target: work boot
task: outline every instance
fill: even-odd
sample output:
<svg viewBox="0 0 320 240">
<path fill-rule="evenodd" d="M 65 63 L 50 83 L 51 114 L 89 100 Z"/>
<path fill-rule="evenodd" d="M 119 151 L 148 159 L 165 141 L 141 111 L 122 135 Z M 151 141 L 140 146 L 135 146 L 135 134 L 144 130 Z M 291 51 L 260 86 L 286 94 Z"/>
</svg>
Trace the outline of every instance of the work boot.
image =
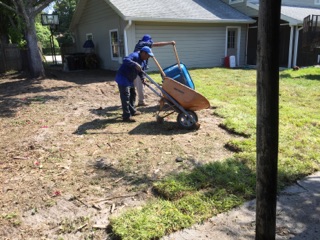
<svg viewBox="0 0 320 240">
<path fill-rule="evenodd" d="M 129 118 L 125 118 L 124 117 L 123 122 L 136 122 L 136 120 L 134 118 L 130 117 Z"/>
<path fill-rule="evenodd" d="M 132 114 L 134 116 L 140 115 L 143 114 L 139 111 L 137 111 Z"/>
<path fill-rule="evenodd" d="M 138 107 L 142 106 L 146 106 L 148 105 L 144 102 L 140 102 L 139 104 L 138 102 Z"/>
</svg>

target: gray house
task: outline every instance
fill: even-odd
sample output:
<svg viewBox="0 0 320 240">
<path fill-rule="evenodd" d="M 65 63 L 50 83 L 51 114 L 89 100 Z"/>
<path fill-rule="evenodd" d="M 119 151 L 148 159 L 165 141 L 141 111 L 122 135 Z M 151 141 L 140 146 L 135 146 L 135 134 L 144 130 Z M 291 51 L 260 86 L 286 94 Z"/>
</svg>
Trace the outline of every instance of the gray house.
<svg viewBox="0 0 320 240">
<path fill-rule="evenodd" d="M 205 67 L 222 66 L 225 56 L 235 55 L 237 65 L 242 65 L 246 63 L 247 39 L 248 26 L 256 21 L 221 0 L 151 0 L 79 0 L 70 28 L 74 35 L 77 52 L 84 52 L 83 45 L 87 39 L 92 39 L 95 46 L 95 53 L 99 56 L 101 69 L 117 70 L 124 56 L 132 52 L 136 43 L 145 34 L 150 34 L 155 42 L 176 40 L 179 58 L 188 68 L 195 67 Z M 175 63 L 176 59 L 171 46 L 153 48 L 156 58 L 162 67 L 166 67 Z M 150 70 L 156 70 L 156 65 L 150 60 Z"/>
<path fill-rule="evenodd" d="M 282 0 L 281 15 L 280 38 L 280 46 L 279 59 L 281 67 L 287 67 L 289 68 L 298 65 L 305 65 L 305 57 L 302 48 L 302 38 L 303 22 L 304 18 L 310 15 L 320 15 L 320 0 Z M 257 22 L 249 26 L 248 31 L 247 59 L 246 63 L 250 65 L 255 65 L 256 63 L 257 30 L 258 14 L 259 10 L 259 0 L 221 0 L 248 16 L 256 20 Z"/>
<path fill-rule="evenodd" d="M 241 66 L 245 64 L 256 65 L 257 28 L 259 5 L 259 0 L 150 0 L 146 1 L 142 0 L 79 0 L 70 28 L 74 35 L 77 52 L 84 52 L 82 46 L 87 39 L 92 39 L 95 45 L 95 51 L 101 60 L 100 67 L 106 69 L 117 70 L 124 56 L 132 52 L 136 43 L 145 34 L 150 34 L 154 41 L 168 41 L 175 40 L 180 59 L 188 68 L 195 67 L 206 67 L 221 66 L 225 57 L 233 54 L 236 58 L 236 64 Z M 320 0 L 282 0 L 281 16 L 280 47 L 279 58 L 281 67 L 290 67 L 298 65 L 304 65 L 301 38 L 304 18 L 310 15 L 320 15 Z M 170 66 L 176 62 L 171 46 L 153 48 L 156 57 L 162 67 Z M 150 60 L 151 71 L 156 69 L 155 64 Z"/>
</svg>

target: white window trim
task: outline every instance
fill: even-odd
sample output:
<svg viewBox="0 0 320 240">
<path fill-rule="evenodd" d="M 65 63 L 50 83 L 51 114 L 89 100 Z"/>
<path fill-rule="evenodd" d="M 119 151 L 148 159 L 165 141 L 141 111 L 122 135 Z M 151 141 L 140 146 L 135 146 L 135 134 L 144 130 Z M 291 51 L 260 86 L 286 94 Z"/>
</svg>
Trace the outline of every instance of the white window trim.
<svg viewBox="0 0 320 240">
<path fill-rule="evenodd" d="M 113 56 L 112 47 L 112 42 L 111 33 L 113 32 L 117 32 L 118 38 L 119 41 L 119 33 L 118 29 L 112 29 L 110 30 L 109 31 L 110 47 L 111 60 L 116 61 L 120 60 L 119 59 L 119 57 L 115 57 Z M 118 45 L 118 53 L 120 53 L 120 50 Z"/>
<path fill-rule="evenodd" d="M 89 40 L 91 36 L 91 40 L 93 40 L 93 34 L 91 33 L 87 33 L 86 36 L 86 40 Z"/>
<path fill-rule="evenodd" d="M 320 5 L 320 0 L 315 0 L 314 3 L 316 5 Z"/>
<path fill-rule="evenodd" d="M 244 2 L 244 0 L 229 0 L 229 4 L 232 4 Z"/>
<path fill-rule="evenodd" d="M 238 30 L 237 39 L 237 44 L 236 42 L 237 48 L 237 52 L 236 61 L 237 65 L 239 65 L 240 55 L 241 38 L 241 27 L 237 26 L 228 26 L 226 27 L 225 44 L 225 56 L 227 56 L 228 37 L 228 32 L 229 28 L 236 28 Z"/>
</svg>

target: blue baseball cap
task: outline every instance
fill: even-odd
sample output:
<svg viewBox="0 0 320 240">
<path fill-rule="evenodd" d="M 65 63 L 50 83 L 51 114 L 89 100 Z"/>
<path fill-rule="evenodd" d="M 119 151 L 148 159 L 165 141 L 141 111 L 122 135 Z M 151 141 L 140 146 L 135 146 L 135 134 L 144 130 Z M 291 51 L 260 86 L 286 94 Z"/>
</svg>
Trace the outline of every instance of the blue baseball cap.
<svg viewBox="0 0 320 240">
<path fill-rule="evenodd" d="M 143 51 L 147 53 L 148 53 L 149 56 L 153 57 L 154 55 L 151 49 L 152 48 L 147 47 L 149 46 L 145 46 L 139 51 Z"/>
<path fill-rule="evenodd" d="M 152 39 L 150 35 L 146 34 L 146 36 L 145 34 L 141 40 L 145 42 L 147 42 L 151 41 L 152 43 Z"/>
</svg>

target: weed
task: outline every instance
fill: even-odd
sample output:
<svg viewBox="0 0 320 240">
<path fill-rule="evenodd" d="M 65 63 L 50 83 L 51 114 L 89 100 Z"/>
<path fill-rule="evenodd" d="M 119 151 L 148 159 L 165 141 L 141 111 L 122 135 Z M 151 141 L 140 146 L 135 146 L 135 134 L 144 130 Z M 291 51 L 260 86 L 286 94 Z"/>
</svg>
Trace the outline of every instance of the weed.
<svg viewBox="0 0 320 240">
<path fill-rule="evenodd" d="M 59 227 L 58 233 L 61 234 L 71 233 L 77 231 L 79 228 L 80 227 L 89 222 L 89 217 L 85 217 L 84 216 L 74 219 L 70 219 L 66 218 L 60 222 Z"/>
<path fill-rule="evenodd" d="M 15 227 L 19 226 L 21 224 L 21 220 L 19 215 L 17 213 L 13 212 L 12 213 L 4 214 L 3 213 L 1 217 L 9 222 Z"/>
</svg>

